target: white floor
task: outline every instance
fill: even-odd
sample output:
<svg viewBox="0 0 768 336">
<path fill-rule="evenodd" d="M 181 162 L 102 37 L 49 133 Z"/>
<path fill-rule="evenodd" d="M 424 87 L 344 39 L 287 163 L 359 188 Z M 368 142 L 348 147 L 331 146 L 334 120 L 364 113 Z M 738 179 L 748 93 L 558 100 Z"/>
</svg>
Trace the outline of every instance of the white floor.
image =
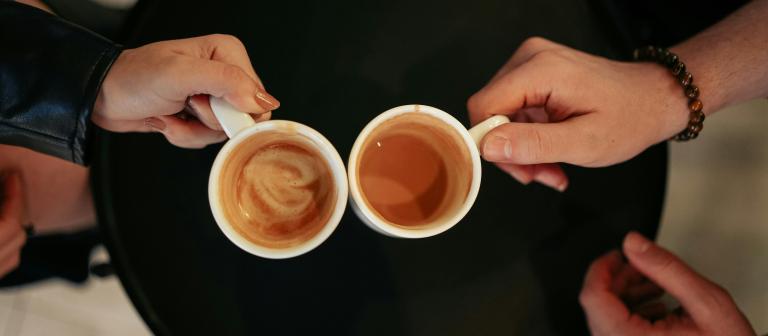
<svg viewBox="0 0 768 336">
<path fill-rule="evenodd" d="M 109 335 L 149 335 L 151 334 L 128 301 L 117 279 L 113 278 L 106 280 L 93 280 L 83 287 L 75 287 L 59 281 L 52 281 L 19 290 L 0 292 L 0 336 L 45 335 L 71 336 Z"/>
<path fill-rule="evenodd" d="M 740 106 L 707 119 L 706 126 L 701 138 L 690 143 L 673 144 L 671 148 L 671 165 L 668 198 L 660 235 L 660 243 L 672 249 L 702 273 L 726 287 L 733 295 L 760 335 L 768 331 L 768 100 L 761 100 Z M 146 335 L 150 333 L 138 316 L 115 278 L 92 280 L 84 287 L 74 287 L 62 282 L 53 281 L 14 291 L 0 291 L 0 336 L 45 335 Z"/>
</svg>

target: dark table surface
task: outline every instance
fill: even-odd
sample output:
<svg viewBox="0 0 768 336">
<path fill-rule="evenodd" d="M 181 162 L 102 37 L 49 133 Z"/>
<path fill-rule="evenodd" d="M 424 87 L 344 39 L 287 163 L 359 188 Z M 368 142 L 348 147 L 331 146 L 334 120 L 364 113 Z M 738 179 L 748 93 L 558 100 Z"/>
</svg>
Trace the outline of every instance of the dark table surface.
<svg viewBox="0 0 768 336">
<path fill-rule="evenodd" d="M 588 332 L 577 299 L 584 271 L 595 257 L 619 245 L 625 232 L 636 229 L 653 237 L 660 217 L 666 178 L 667 148 L 662 144 L 621 165 L 598 169 L 566 168 L 572 184 L 564 194 L 537 185 L 523 186 L 487 163 L 483 166 L 483 184 L 475 206 L 459 225 L 437 237 L 415 240 L 389 238 L 371 231 L 348 210 L 336 232 L 314 252 L 288 260 L 265 260 L 242 251 L 226 239 L 213 220 L 207 201 L 208 172 L 220 145 L 196 151 L 174 148 L 157 134 L 102 134 L 93 173 L 99 216 L 110 253 L 128 295 L 152 330 L 159 334 L 188 335 L 192 334 L 445 335 L 574 335 Z M 284 104 L 273 117 L 301 122 L 321 131 L 346 158 L 357 134 L 370 119 L 389 108 L 409 103 L 429 104 L 445 110 L 467 124 L 465 100 L 485 83 L 527 36 L 540 35 L 589 52 L 613 57 L 620 56 L 609 27 L 585 1 L 489 1 L 468 3 L 456 1 L 321 2 L 299 1 L 262 2 L 248 1 L 141 2 L 127 46 L 212 33 L 231 33 L 245 42 L 254 66 L 269 90 Z"/>
</svg>

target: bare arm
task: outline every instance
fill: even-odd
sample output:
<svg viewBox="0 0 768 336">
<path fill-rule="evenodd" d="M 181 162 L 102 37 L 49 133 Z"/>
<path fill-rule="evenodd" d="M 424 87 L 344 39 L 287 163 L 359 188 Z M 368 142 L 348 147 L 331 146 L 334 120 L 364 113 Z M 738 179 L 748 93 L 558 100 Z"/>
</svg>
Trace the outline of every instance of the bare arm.
<svg viewBox="0 0 768 336">
<path fill-rule="evenodd" d="M 768 96 L 768 0 L 757 0 L 746 5 L 725 19 L 692 38 L 672 48 L 688 66 L 691 71 L 696 77 L 694 81 L 700 87 L 707 114 L 715 112 L 725 107 L 751 99 Z"/>
<path fill-rule="evenodd" d="M 522 183 L 536 181 L 560 190 L 567 188 L 567 178 L 557 163 L 563 162 L 588 167 L 608 166 L 630 159 L 650 146 L 668 139 L 684 129 L 689 119 L 687 100 L 679 85 L 666 68 L 649 62 L 635 63 L 619 62 L 592 55 L 540 38 L 531 38 L 524 43 L 486 86 L 470 98 L 468 105 L 471 122 L 476 123 L 496 114 L 508 114 L 516 121 L 497 128 L 484 137 L 482 152 L 484 158 L 496 164 Z M 716 25 L 671 49 L 678 54 L 694 77 L 693 84 L 699 86 L 703 110 L 709 114 L 730 105 L 753 98 L 768 96 L 768 11 L 768 0 L 757 0 L 745 6 Z"/>
</svg>

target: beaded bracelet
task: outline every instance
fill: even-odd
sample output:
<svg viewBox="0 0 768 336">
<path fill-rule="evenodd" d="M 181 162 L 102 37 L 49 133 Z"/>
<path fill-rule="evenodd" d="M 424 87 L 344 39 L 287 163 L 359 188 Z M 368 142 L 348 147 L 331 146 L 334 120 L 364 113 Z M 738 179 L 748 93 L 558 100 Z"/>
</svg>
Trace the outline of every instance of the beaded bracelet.
<svg viewBox="0 0 768 336">
<path fill-rule="evenodd" d="M 682 86 L 685 96 L 689 99 L 688 106 L 690 113 L 689 121 L 686 128 L 671 139 L 678 141 L 687 141 L 696 138 L 703 127 L 703 122 L 705 118 L 703 111 L 703 103 L 698 99 L 699 95 L 699 88 L 693 84 L 693 77 L 691 73 L 687 71 L 685 64 L 681 61 L 677 55 L 664 48 L 660 48 L 652 46 L 645 46 L 647 47 L 635 49 L 633 55 L 634 61 L 652 61 L 668 68 Z"/>
</svg>

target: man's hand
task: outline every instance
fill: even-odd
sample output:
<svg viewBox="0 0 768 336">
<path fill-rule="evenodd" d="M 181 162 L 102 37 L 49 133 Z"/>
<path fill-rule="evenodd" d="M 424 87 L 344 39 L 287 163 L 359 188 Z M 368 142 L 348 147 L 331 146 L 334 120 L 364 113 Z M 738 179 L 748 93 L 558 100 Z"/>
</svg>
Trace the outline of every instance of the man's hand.
<svg viewBox="0 0 768 336">
<path fill-rule="evenodd" d="M 607 166 L 630 159 L 651 145 L 667 139 L 684 128 L 688 117 L 686 102 L 679 85 L 665 69 L 655 64 L 617 62 L 578 51 L 541 38 L 527 39 L 489 83 L 468 100 L 469 117 L 473 125 L 495 115 L 510 115 L 513 122 L 498 127 L 485 136 L 480 148 L 484 159 L 495 163 L 502 169 L 524 184 L 534 180 L 562 191 L 567 187 L 568 180 L 557 163 L 562 162 L 589 167 Z"/>
<path fill-rule="evenodd" d="M 26 240 L 26 235 L 23 225 L 27 224 L 26 219 L 27 217 L 25 203 L 25 197 L 21 177 L 19 173 L 10 173 L 5 176 L 3 180 L 3 192 L 0 201 L 0 279 L 18 266 L 20 259 L 20 251 Z"/>
<path fill-rule="evenodd" d="M 592 335 L 727 335 L 738 336 L 755 334 L 749 323 L 726 291 L 697 273 L 671 253 L 636 233 L 629 233 L 624 241 L 623 249 L 629 263 L 624 262 L 619 251 L 610 252 L 593 262 L 586 275 L 580 297 L 580 302 L 586 313 Z M 682 304 L 676 311 L 669 312 L 664 304 L 655 300 L 666 291 Z"/>
<path fill-rule="evenodd" d="M 258 115 L 258 120 L 269 119 L 271 111 L 279 107 L 279 102 L 265 91 L 264 87 L 252 67 L 245 48 L 237 38 L 227 35 L 211 35 L 194 38 L 159 42 L 123 51 L 111 68 L 104 81 L 93 111 L 92 120 L 99 126 L 110 131 L 123 132 L 133 131 L 146 132 L 153 131 L 163 133 L 170 142 L 180 147 L 197 148 L 225 140 L 226 136 L 211 110 L 208 101 L 208 95 L 222 97 L 239 110 Z M 175 115 L 183 111 L 188 113 Z"/>
</svg>

